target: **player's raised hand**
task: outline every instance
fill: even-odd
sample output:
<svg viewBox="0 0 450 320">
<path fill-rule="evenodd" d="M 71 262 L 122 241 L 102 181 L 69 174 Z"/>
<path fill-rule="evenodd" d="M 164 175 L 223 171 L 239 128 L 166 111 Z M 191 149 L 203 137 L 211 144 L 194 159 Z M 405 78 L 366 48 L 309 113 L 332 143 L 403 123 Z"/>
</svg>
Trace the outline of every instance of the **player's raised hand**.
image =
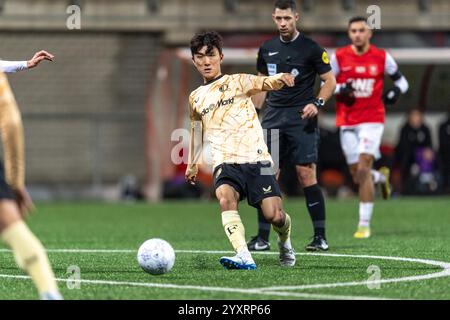
<svg viewBox="0 0 450 320">
<path fill-rule="evenodd" d="M 280 79 L 285 85 L 289 87 L 293 87 L 295 84 L 295 76 L 289 73 L 284 73 L 281 77 Z"/>
<path fill-rule="evenodd" d="M 44 50 L 42 50 L 40 51 L 35 53 L 35 54 L 27 63 L 27 67 L 30 69 L 36 67 L 38 64 L 44 60 L 53 61 L 54 57 L 55 56 L 51 54 Z"/>
<path fill-rule="evenodd" d="M 300 113 L 301 113 L 301 118 L 304 119 L 309 119 L 314 117 L 317 116 L 318 112 L 318 108 L 314 104 L 310 103 L 311 104 L 306 105 Z"/>
<path fill-rule="evenodd" d="M 190 183 L 191 185 L 195 185 L 198 172 L 198 166 L 194 164 L 192 165 L 188 165 L 188 166 L 186 170 L 185 177 L 186 181 Z"/>
<path fill-rule="evenodd" d="M 30 211 L 34 211 L 35 207 L 31 198 L 28 192 L 25 188 L 20 188 L 22 189 L 15 189 L 14 192 L 16 199 L 17 204 L 20 210 L 22 217 L 26 217 Z"/>
</svg>

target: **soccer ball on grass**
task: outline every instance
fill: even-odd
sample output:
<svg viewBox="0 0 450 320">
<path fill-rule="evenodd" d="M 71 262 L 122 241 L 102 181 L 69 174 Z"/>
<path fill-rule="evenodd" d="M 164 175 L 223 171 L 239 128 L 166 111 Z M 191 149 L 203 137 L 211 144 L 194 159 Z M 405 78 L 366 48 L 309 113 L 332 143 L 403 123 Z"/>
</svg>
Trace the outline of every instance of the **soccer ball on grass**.
<svg viewBox="0 0 450 320">
<path fill-rule="evenodd" d="M 167 241 L 160 239 L 155 238 L 146 241 L 141 245 L 138 251 L 137 258 L 139 264 L 144 271 L 153 275 L 158 275 L 163 274 L 169 272 L 172 268 L 174 264 L 175 260 L 175 253 L 171 245 Z"/>
</svg>

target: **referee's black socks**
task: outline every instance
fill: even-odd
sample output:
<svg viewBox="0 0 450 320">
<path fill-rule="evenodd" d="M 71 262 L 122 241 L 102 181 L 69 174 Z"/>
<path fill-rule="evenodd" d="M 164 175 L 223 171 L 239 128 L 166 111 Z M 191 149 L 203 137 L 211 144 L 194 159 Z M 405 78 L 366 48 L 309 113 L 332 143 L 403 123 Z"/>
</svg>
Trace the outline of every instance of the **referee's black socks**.
<svg viewBox="0 0 450 320">
<path fill-rule="evenodd" d="M 313 223 L 314 231 L 314 236 L 321 236 L 325 238 L 325 203 L 323 195 L 321 190 L 317 184 L 310 186 L 303 189 L 305 197 L 307 208 L 309 212 L 311 219 Z"/>
</svg>

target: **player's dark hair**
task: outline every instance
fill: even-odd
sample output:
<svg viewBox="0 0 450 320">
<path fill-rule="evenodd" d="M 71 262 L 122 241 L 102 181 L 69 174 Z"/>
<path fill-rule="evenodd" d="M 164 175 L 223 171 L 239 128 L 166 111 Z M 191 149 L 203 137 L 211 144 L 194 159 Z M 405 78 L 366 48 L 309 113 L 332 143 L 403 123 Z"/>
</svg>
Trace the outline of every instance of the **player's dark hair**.
<svg viewBox="0 0 450 320">
<path fill-rule="evenodd" d="M 283 10 L 290 9 L 294 12 L 296 12 L 297 8 L 297 6 L 295 0 L 276 0 L 274 4 L 274 9 L 279 9 Z"/>
<path fill-rule="evenodd" d="M 355 16 L 351 18 L 350 17 L 348 24 L 349 28 L 351 24 L 357 22 L 363 22 L 367 23 L 367 18 L 362 16 Z"/>
<path fill-rule="evenodd" d="M 190 47 L 192 55 L 193 56 L 201 50 L 204 46 L 208 46 L 207 47 L 206 53 L 211 53 L 215 46 L 218 50 L 221 55 L 222 53 L 223 43 L 223 39 L 220 34 L 214 31 L 205 31 L 207 32 L 196 33 L 190 42 Z"/>
</svg>

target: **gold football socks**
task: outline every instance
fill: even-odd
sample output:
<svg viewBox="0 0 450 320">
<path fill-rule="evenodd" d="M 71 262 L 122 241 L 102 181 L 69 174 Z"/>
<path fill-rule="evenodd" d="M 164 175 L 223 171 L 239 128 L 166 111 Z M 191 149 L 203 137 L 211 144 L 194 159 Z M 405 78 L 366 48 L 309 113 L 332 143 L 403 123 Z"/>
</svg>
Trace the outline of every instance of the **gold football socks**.
<svg viewBox="0 0 450 320">
<path fill-rule="evenodd" d="M 285 221 L 284 225 L 280 227 L 275 227 L 277 226 L 273 225 L 273 229 L 277 232 L 279 239 L 280 242 L 284 244 L 285 243 L 288 241 L 290 241 L 291 227 L 291 220 L 290 216 L 286 213 L 285 214 Z"/>
<path fill-rule="evenodd" d="M 22 269 L 31 277 L 36 286 L 38 291 L 42 298 L 60 299 L 61 297 L 59 293 L 55 278 L 46 253 L 44 248 L 40 242 L 23 221 L 20 221 L 13 224 L 4 230 L 1 235 L 2 240 L 10 247 L 13 252 L 17 264 Z"/>
<path fill-rule="evenodd" d="M 240 217 L 237 211 L 232 210 L 230 211 L 226 211 L 222 212 L 222 221 L 225 232 L 231 243 L 235 251 L 239 253 L 244 250 L 244 251 L 248 251 L 247 245 L 245 239 L 245 229 Z"/>
</svg>

